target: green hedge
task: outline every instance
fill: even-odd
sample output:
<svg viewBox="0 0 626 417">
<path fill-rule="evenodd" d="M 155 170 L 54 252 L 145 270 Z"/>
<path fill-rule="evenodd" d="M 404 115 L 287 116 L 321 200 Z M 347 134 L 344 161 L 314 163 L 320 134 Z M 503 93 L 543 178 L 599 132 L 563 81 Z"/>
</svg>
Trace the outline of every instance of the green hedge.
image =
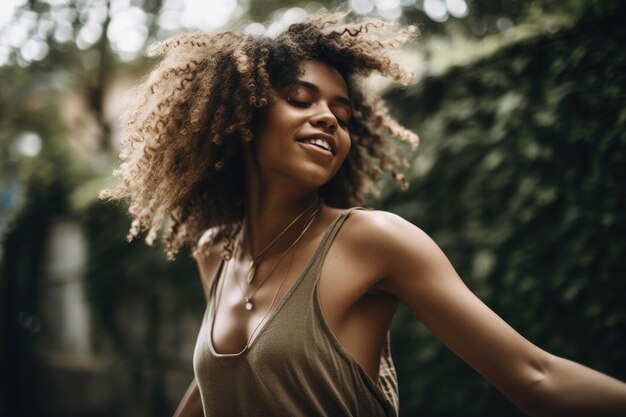
<svg viewBox="0 0 626 417">
<path fill-rule="evenodd" d="M 427 78 L 415 86 L 388 94 L 398 117 L 422 136 L 422 145 L 410 168 L 412 187 L 406 192 L 394 192 L 385 197 L 380 205 L 405 217 L 429 233 L 444 250 L 470 288 L 493 309 L 531 341 L 552 352 L 626 379 L 626 240 L 626 106 L 625 6 L 612 6 L 612 10 L 590 10 L 589 16 L 571 29 L 511 46 L 481 61 L 434 78 Z M 507 400 L 419 325 L 405 309 L 394 321 L 394 352 L 400 375 L 402 416 L 491 416 L 522 415 Z"/>
</svg>

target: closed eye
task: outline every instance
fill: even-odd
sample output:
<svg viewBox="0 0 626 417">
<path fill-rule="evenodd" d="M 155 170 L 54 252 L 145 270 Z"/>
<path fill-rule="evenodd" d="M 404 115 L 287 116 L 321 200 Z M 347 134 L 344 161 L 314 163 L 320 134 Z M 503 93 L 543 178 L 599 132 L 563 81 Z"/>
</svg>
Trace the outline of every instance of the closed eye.
<svg viewBox="0 0 626 417">
<path fill-rule="evenodd" d="M 290 98 L 286 100 L 288 103 L 297 107 L 306 108 L 310 107 L 311 105 L 312 104 L 307 102 L 295 100 L 291 98 Z"/>
<path fill-rule="evenodd" d="M 308 108 L 312 106 L 312 103 L 296 100 L 292 98 L 288 98 L 287 101 L 290 105 L 301 108 Z M 335 117 L 339 125 L 344 129 L 348 127 L 348 121 L 341 118 L 335 115 Z"/>
</svg>

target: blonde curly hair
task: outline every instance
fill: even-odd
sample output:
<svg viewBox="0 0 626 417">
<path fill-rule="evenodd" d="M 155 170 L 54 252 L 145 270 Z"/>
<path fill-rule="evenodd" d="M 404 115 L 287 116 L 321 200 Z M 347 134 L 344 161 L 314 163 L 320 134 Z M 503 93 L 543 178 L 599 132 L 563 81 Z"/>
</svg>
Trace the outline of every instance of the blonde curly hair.
<svg viewBox="0 0 626 417">
<path fill-rule="evenodd" d="M 115 188 L 103 190 L 100 198 L 129 200 L 132 223 L 128 236 L 129 241 L 147 229 L 146 242 L 151 245 L 165 222 L 170 224 L 163 237 L 168 259 L 173 259 L 182 246 L 189 244 L 194 253 L 199 253 L 198 240 L 207 229 L 213 228 L 212 241 L 224 241 L 224 257 L 232 250 L 232 234 L 244 216 L 244 182 L 242 144 L 254 140 L 254 122 L 261 109 L 275 100 L 277 89 L 296 81 L 303 60 L 320 60 L 336 68 L 345 79 L 354 111 L 348 124 L 352 145 L 350 152 L 336 176 L 320 190 L 320 194 L 331 206 L 344 207 L 363 204 L 362 192 L 373 190 L 380 171 L 389 172 L 404 189 L 408 184 L 398 169 L 399 160 L 393 146 L 387 145 L 386 134 L 416 145 L 419 137 L 390 118 L 383 100 L 367 95 L 360 82 L 374 71 L 406 85 L 413 75 L 391 59 L 387 51 L 399 47 L 418 34 L 414 26 L 400 28 L 396 24 L 374 19 L 347 22 L 345 13 L 315 15 L 293 25 L 274 38 L 232 32 L 184 34 L 156 44 L 149 51 L 149 56 L 165 56 L 162 61 L 133 92 L 134 99 L 124 116 L 125 132 L 122 142 L 121 164 L 114 174 L 122 178 Z"/>
</svg>

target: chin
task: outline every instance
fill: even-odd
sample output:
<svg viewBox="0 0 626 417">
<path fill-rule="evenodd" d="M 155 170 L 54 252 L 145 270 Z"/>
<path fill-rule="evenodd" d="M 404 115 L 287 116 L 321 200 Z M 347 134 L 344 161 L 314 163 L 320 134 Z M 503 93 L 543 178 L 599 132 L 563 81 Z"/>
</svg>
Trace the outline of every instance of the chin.
<svg viewBox="0 0 626 417">
<path fill-rule="evenodd" d="M 328 183 L 332 179 L 327 176 L 319 176 L 311 175 L 306 178 L 301 179 L 302 187 L 304 188 L 319 189 Z"/>
<path fill-rule="evenodd" d="M 330 173 L 327 169 L 323 169 L 320 167 L 316 167 L 317 169 L 306 170 L 300 177 L 302 181 L 307 183 L 308 185 L 316 188 L 320 188 L 330 182 L 335 175 L 337 173 L 335 172 Z"/>
</svg>

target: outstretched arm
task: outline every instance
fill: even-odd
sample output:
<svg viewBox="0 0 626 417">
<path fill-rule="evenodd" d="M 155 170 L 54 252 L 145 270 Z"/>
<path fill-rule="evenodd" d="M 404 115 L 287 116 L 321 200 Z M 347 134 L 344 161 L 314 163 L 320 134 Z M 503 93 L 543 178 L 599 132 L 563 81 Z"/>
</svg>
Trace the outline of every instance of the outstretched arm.
<svg viewBox="0 0 626 417">
<path fill-rule="evenodd" d="M 381 268 L 379 276 L 386 277 L 376 287 L 395 295 L 430 329 L 435 336 L 492 383 L 522 410 L 534 416 L 626 416 L 626 384 L 576 363 L 551 355 L 526 340 L 476 297 L 464 284 L 446 257 L 430 237 L 416 227 L 397 216 L 381 211 L 361 214 L 368 217 L 364 233 L 372 233 L 372 236 L 363 236 L 363 241 L 376 242 L 371 254 Z"/>
<path fill-rule="evenodd" d="M 574 362 L 551 355 L 545 373 L 545 377 L 529 390 L 523 409 L 530 414 L 538 416 L 626 416 L 626 384 L 615 379 Z"/>
</svg>

